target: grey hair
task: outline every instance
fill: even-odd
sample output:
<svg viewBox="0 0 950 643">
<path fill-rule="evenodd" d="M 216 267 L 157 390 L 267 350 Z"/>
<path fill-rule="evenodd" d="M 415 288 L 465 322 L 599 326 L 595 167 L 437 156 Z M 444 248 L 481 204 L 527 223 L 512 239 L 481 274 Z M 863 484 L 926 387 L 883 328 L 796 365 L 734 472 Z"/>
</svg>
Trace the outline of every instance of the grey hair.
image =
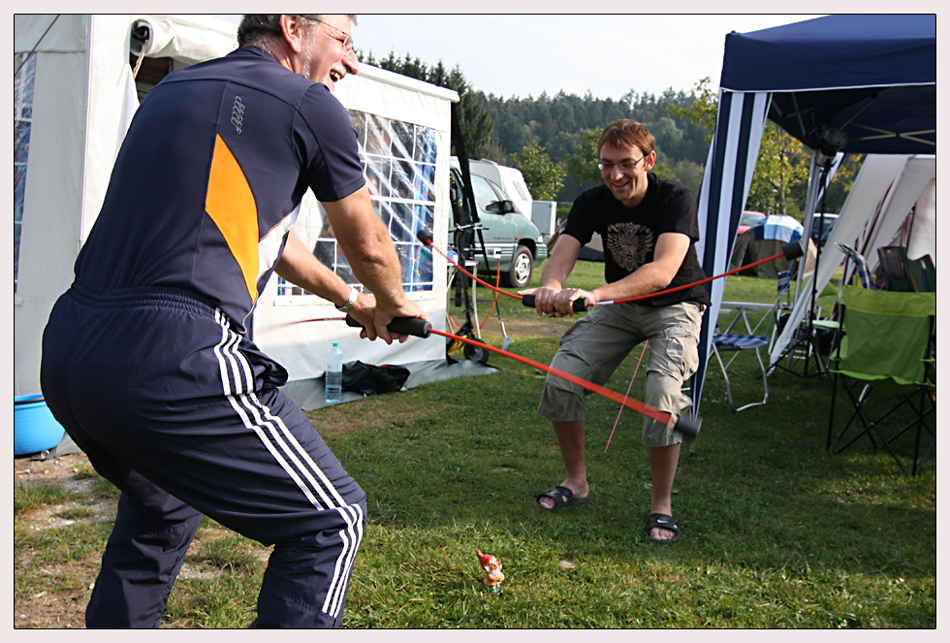
<svg viewBox="0 0 950 643">
<path fill-rule="evenodd" d="M 252 14 L 243 16 L 237 32 L 238 46 L 242 47 L 252 45 L 260 46 L 266 49 L 268 44 L 272 43 L 274 39 L 282 34 L 280 23 L 280 14 Z M 322 20 L 326 18 L 326 14 L 297 14 L 304 18 L 310 20 Z M 349 14 L 350 22 L 356 25 L 356 14 Z"/>
</svg>

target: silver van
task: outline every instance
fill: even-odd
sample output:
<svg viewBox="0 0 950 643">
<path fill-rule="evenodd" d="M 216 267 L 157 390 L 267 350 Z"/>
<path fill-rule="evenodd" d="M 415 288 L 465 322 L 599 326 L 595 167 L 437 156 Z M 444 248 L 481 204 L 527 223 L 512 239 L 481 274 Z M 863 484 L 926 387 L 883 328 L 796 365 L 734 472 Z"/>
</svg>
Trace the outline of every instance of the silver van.
<svg viewBox="0 0 950 643">
<path fill-rule="evenodd" d="M 464 231 L 464 243 L 468 256 L 478 262 L 477 267 L 478 272 L 489 277 L 486 281 L 492 281 L 500 266 L 502 285 L 513 288 L 522 288 L 528 285 L 534 268 L 539 266 L 547 257 L 547 248 L 537 227 L 523 214 L 519 213 L 512 200 L 498 184 L 482 176 L 471 174 L 471 185 L 476 204 L 478 221 L 481 225 L 481 235 L 484 240 L 484 253 L 476 231 L 470 228 Z M 453 214 L 453 227 L 471 225 L 464 204 L 463 188 L 465 184 L 458 160 L 452 156 L 450 164 L 450 192 Z"/>
</svg>

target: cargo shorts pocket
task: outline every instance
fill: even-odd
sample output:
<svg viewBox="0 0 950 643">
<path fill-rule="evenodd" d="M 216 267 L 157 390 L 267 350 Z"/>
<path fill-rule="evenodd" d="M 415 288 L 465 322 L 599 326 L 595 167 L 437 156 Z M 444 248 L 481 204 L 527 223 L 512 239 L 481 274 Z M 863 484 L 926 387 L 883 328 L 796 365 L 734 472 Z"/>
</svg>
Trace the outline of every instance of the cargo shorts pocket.
<svg viewBox="0 0 950 643">
<path fill-rule="evenodd" d="M 660 337 L 655 339 L 648 369 L 661 372 L 684 381 L 695 373 L 699 366 L 698 347 L 699 334 L 704 306 L 688 303 L 665 312 L 669 313 Z"/>
</svg>

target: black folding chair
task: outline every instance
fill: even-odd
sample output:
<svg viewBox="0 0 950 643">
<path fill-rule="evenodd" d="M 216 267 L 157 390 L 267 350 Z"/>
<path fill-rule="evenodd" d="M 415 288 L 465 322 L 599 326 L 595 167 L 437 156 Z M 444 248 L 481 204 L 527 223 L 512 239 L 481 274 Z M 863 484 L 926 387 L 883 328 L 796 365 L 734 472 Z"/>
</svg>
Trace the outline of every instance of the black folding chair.
<svg viewBox="0 0 950 643">
<path fill-rule="evenodd" d="M 914 292 L 918 290 L 911 276 L 906 248 L 899 246 L 884 246 L 877 249 L 880 265 L 880 276 L 884 278 L 880 289 L 895 292 Z"/>
</svg>

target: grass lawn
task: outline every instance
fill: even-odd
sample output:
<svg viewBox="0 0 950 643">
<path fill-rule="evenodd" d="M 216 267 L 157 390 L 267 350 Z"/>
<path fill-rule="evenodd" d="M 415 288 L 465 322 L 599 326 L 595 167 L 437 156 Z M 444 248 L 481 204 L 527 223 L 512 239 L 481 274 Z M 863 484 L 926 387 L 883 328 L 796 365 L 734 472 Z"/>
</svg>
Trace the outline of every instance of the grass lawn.
<svg viewBox="0 0 950 643">
<path fill-rule="evenodd" d="M 824 453 L 832 386 L 821 377 L 803 378 L 780 370 L 770 377 L 771 401 L 738 414 L 729 410 L 719 366 L 710 362 L 701 411 L 703 427 L 692 455 L 684 448 L 674 490 L 674 513 L 683 528 L 683 540 L 670 546 L 650 543 L 645 532 L 650 493 L 649 467 L 640 439 L 641 416 L 606 399 L 591 395 L 587 407 L 587 452 L 592 501 L 562 513 L 541 512 L 533 498 L 563 479 L 563 468 L 549 423 L 535 413 L 545 374 L 538 369 L 492 354 L 488 363 L 501 369 L 492 374 L 433 383 L 409 390 L 308 413 L 346 467 L 368 493 L 369 525 L 353 575 L 343 628 L 885 628 L 930 629 L 936 627 L 936 452 L 917 478 L 902 474 L 888 454 L 861 442 L 835 457 Z M 206 521 L 189 555 L 190 566 L 205 571 L 180 578 L 171 596 L 164 627 L 243 628 L 254 618 L 255 601 L 267 550 Z M 96 557 L 109 528 L 56 527 L 41 537 L 29 529 L 30 510 L 62 501 L 54 491 L 17 486 L 16 573 L 18 600 L 26 602 L 38 591 L 60 592 L 83 604 L 97 569 Z M 513 352 L 547 364 L 570 320 L 542 319 L 513 299 L 503 296 L 480 332 L 489 345 L 502 346 L 500 315 Z M 726 300 L 773 302 L 776 282 L 731 276 L 726 284 Z M 485 593 L 475 550 L 497 555 L 504 567 L 503 595 Z M 755 398 L 759 387 L 751 360 L 737 365 L 736 396 Z M 607 387 L 624 394 L 638 361 L 639 349 L 630 355 Z M 574 274 L 578 285 L 592 287 L 602 279 L 602 264 L 580 263 Z M 74 557 L 86 562 L 71 574 L 48 572 Z M 478 288 L 478 310 L 483 316 L 493 305 L 488 289 Z M 42 566 L 20 564 L 27 552 L 48 552 Z M 643 371 L 634 379 L 630 396 L 643 400 Z M 66 543 L 85 543 L 75 556 Z M 464 316 L 454 305 L 450 310 L 458 323 Z M 834 295 L 819 302 L 829 307 Z"/>
</svg>

